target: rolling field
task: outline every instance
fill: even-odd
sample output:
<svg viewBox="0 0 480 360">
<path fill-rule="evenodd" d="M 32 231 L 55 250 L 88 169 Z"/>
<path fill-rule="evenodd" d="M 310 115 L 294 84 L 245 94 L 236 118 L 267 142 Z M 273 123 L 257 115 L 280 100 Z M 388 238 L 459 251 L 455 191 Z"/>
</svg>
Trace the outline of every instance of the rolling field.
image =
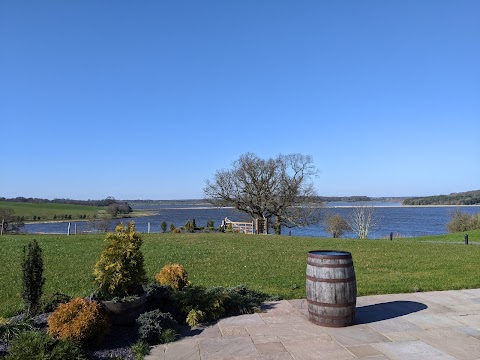
<svg viewBox="0 0 480 360">
<path fill-rule="evenodd" d="M 466 246 L 454 241 L 463 241 L 463 233 L 451 234 L 440 237 L 429 237 L 388 240 L 363 240 L 276 236 L 263 236 L 213 233 L 179 234 L 143 234 L 144 243 L 142 247 L 147 274 L 150 279 L 168 262 L 177 262 L 183 264 L 188 272 L 190 281 L 195 285 L 214 286 L 232 286 L 242 284 L 267 293 L 279 295 L 284 298 L 305 298 L 305 275 L 307 252 L 322 249 L 351 251 L 353 257 L 359 295 L 471 288 L 480 288 L 480 270 L 478 266 L 480 259 L 480 231 L 470 233 L 470 241 L 478 244 Z M 21 296 L 21 263 L 23 246 L 33 239 L 37 239 L 43 251 L 46 282 L 43 293 L 61 292 L 70 295 L 87 296 L 94 290 L 92 284 L 92 270 L 104 246 L 104 234 L 71 236 L 61 235 L 5 235 L 0 238 L 0 316 L 10 316 L 22 309 Z"/>
<path fill-rule="evenodd" d="M 80 205 L 59 204 L 51 203 L 28 203 L 14 202 L 0 201 L 0 208 L 9 208 L 14 210 L 14 217 L 24 217 L 24 221 L 30 221 L 34 219 L 40 219 L 42 221 L 55 220 L 56 216 L 60 221 L 60 216 L 71 215 L 71 219 L 79 219 L 81 215 L 91 216 L 97 212 L 105 209 L 104 207 L 100 207 Z"/>
</svg>

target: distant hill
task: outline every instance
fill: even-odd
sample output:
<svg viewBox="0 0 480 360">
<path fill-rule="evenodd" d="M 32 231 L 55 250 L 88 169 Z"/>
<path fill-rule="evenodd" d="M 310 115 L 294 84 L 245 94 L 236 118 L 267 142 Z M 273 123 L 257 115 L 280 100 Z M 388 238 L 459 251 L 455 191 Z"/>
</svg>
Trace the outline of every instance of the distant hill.
<svg viewBox="0 0 480 360">
<path fill-rule="evenodd" d="M 403 201 L 403 205 L 471 205 L 480 204 L 480 190 L 476 190 L 472 191 L 456 193 L 452 193 L 448 195 L 441 195 L 422 197 L 416 197 L 408 198 Z"/>
</svg>

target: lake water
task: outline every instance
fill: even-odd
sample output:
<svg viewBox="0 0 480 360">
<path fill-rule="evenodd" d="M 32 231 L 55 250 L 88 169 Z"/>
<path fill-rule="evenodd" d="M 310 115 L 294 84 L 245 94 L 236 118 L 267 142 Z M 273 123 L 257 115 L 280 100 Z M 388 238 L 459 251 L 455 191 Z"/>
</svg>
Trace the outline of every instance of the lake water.
<svg viewBox="0 0 480 360">
<path fill-rule="evenodd" d="M 480 213 L 480 206 L 458 206 L 410 207 L 403 206 L 399 203 L 383 202 L 370 202 L 368 206 L 374 206 L 374 215 L 378 224 L 370 233 L 368 237 L 373 239 L 378 238 L 387 238 L 392 231 L 396 237 L 407 237 L 427 235 L 438 235 L 447 233 L 446 226 L 450 219 L 451 214 L 457 209 L 463 212 L 471 214 Z M 132 208 L 140 210 L 148 210 L 153 211 L 154 215 L 131 219 L 136 223 L 137 232 L 147 232 L 150 222 L 150 232 L 161 232 L 160 225 L 162 221 L 166 221 L 169 227 L 171 222 L 177 227 L 183 226 L 187 220 L 195 219 L 196 226 L 206 226 L 207 221 L 213 220 L 215 227 L 219 226 L 222 220 L 226 217 L 233 221 L 251 221 L 246 215 L 231 208 L 214 208 L 204 204 L 182 202 L 178 204 L 135 204 Z M 28 233 L 66 233 L 68 223 L 35 223 L 25 225 L 24 231 Z M 283 235 L 287 235 L 326 237 L 330 236 L 325 230 L 323 223 L 301 228 L 283 229 Z M 355 203 L 329 203 L 322 210 L 324 216 L 328 214 L 339 214 L 345 218 L 349 216 Z M 72 233 L 75 223 L 79 232 L 88 230 L 87 222 L 71 221 Z M 342 235 L 350 238 L 357 237 L 353 232 Z M 111 224 L 112 229 L 119 220 Z M 121 219 L 126 223 L 130 219 Z"/>
</svg>

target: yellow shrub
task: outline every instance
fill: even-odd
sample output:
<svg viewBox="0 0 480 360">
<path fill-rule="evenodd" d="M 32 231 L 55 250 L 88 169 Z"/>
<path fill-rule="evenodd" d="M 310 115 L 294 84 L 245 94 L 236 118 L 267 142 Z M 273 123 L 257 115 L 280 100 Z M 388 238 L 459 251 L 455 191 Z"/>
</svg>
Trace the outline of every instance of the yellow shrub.
<svg viewBox="0 0 480 360">
<path fill-rule="evenodd" d="M 181 229 L 179 228 L 175 228 L 173 231 L 173 233 L 178 234 L 176 233 L 181 233 Z"/>
<path fill-rule="evenodd" d="M 71 340 L 81 344 L 98 344 L 102 339 L 108 329 L 108 320 L 100 304 L 95 301 L 91 301 L 81 298 L 74 298 L 69 302 L 64 304 L 60 304 L 48 319 L 48 333 L 58 338 Z"/>
<path fill-rule="evenodd" d="M 176 290 L 181 290 L 188 285 L 188 275 L 183 266 L 179 264 L 167 264 L 161 269 L 160 273 L 156 274 L 155 280 L 162 285 L 166 285 L 171 287 Z"/>
<path fill-rule="evenodd" d="M 146 280 L 143 255 L 140 248 L 142 244 L 141 236 L 135 230 L 135 224 L 132 222 L 125 227 L 121 224 L 117 225 L 114 233 L 107 233 L 105 240 L 107 244 L 94 268 L 95 284 L 97 285 L 98 293 L 101 299 L 109 300 L 115 297 L 123 297 L 136 294 L 141 286 Z"/>
</svg>

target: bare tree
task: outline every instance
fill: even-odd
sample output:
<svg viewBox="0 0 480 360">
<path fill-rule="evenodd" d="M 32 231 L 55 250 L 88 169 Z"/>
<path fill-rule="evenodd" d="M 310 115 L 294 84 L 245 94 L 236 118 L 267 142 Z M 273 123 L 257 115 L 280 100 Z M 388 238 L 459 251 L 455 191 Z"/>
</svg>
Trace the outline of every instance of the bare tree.
<svg viewBox="0 0 480 360">
<path fill-rule="evenodd" d="M 106 214 L 103 212 L 99 211 L 95 213 L 89 219 L 87 223 L 87 227 L 89 231 L 96 232 L 108 232 L 108 230 L 111 224 L 113 219 L 112 218 L 108 213 Z"/>
<path fill-rule="evenodd" d="M 15 215 L 15 211 L 10 208 L 0 208 L 0 227 L 1 225 L 0 234 L 7 233 L 19 233 L 21 229 L 24 225 L 23 219 Z"/>
<path fill-rule="evenodd" d="M 204 192 L 207 199 L 217 206 L 232 206 L 256 219 L 264 218 L 269 220 L 269 224 L 274 228 L 276 234 L 281 234 L 282 227 L 293 227 L 307 225 L 318 222 L 317 212 L 318 206 L 315 189 L 310 181 L 317 173 L 311 157 L 300 154 L 280 155 L 275 158 L 263 159 L 251 153 L 243 154 L 238 160 L 233 162 L 233 168 L 228 170 L 219 170 L 215 173 L 213 181 L 206 181 Z"/>
<path fill-rule="evenodd" d="M 370 230 L 377 225 L 377 221 L 374 216 L 374 208 L 371 206 L 361 205 L 353 207 L 349 218 L 348 223 L 352 229 L 358 236 L 361 239 L 366 239 Z"/>
<path fill-rule="evenodd" d="M 340 215 L 338 214 L 337 214 L 329 216 L 326 220 L 326 229 L 331 235 L 332 233 L 333 238 L 339 238 L 345 232 L 343 231 L 348 231 L 352 230 L 350 226 L 346 220 Z"/>
</svg>

